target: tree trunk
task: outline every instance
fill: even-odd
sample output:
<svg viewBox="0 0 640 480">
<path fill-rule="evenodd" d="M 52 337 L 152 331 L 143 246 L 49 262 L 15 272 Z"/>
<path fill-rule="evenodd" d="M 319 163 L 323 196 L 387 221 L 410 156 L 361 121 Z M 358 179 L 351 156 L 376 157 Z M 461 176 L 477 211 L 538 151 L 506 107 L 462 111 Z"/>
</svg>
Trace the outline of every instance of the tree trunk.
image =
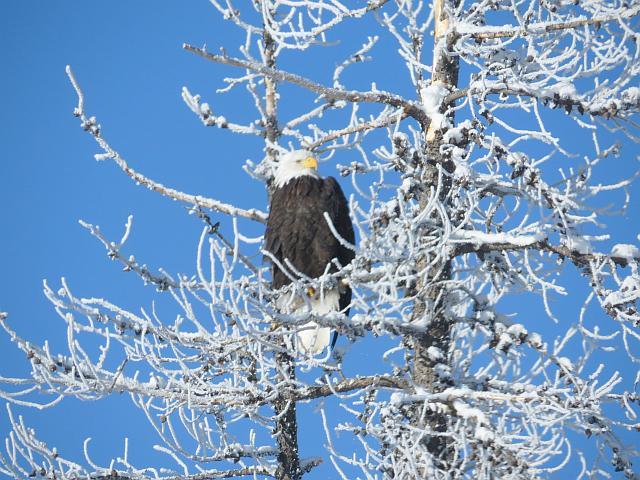
<svg viewBox="0 0 640 480">
<path fill-rule="evenodd" d="M 279 395 L 273 404 L 276 420 L 274 431 L 278 448 L 278 464 L 275 476 L 276 480 L 299 480 L 301 476 L 298 447 L 297 426 L 296 403 L 283 395 Z M 264 76 L 265 88 L 266 138 L 269 143 L 275 143 L 280 135 L 277 117 L 277 99 L 276 82 L 272 77 Z M 286 353 L 286 346 L 284 341 L 280 343 L 284 351 L 275 355 L 276 363 L 278 365 L 281 384 L 293 384 L 295 380 L 295 365 L 291 356 Z M 275 43 L 265 28 L 263 32 L 265 66 L 275 68 L 276 61 L 275 48 Z M 274 160 L 277 152 L 267 143 L 266 152 L 269 160 Z M 269 198 L 272 188 L 269 184 Z"/>
<path fill-rule="evenodd" d="M 451 325 L 443 310 L 444 293 L 442 283 L 450 278 L 450 264 L 446 264 L 437 266 L 427 280 L 427 285 L 416 285 L 416 292 L 422 291 L 421 299 L 415 300 L 413 318 L 419 318 L 428 315 L 430 316 L 427 328 L 423 333 L 413 336 L 412 341 L 414 353 L 413 374 L 414 383 L 425 387 L 430 391 L 435 392 L 443 389 L 443 384 L 438 379 L 436 365 L 445 361 L 449 350 Z M 431 84 L 444 86 L 451 91 L 457 86 L 459 65 L 458 58 L 450 55 L 451 39 L 446 36 L 449 21 L 446 6 L 454 6 L 457 0 L 434 0 L 435 31 L 434 36 L 434 57 Z M 444 132 L 431 124 L 426 133 L 426 160 L 424 182 L 428 186 L 435 186 L 438 181 L 438 165 L 451 174 L 454 168 L 453 164 L 440 153 Z M 425 444 L 429 452 L 442 461 L 441 466 L 446 468 L 451 459 L 446 437 L 434 435 L 426 437 Z M 414 419 L 414 423 L 435 432 L 445 432 L 447 427 L 447 417 L 441 413 L 427 412 L 424 418 L 416 411 Z M 445 202 L 450 188 L 450 180 L 446 177 L 442 177 L 441 200 Z M 441 359 L 427 353 L 430 347 L 436 347 L 445 357 Z M 428 201 L 429 188 L 424 188 L 420 204 L 424 207 Z M 426 269 L 428 259 L 424 258 L 418 260 L 418 270 Z M 448 119 L 453 123 L 453 113 Z M 443 105 L 441 109 L 446 109 L 450 105 Z"/>
<path fill-rule="evenodd" d="M 275 477 L 278 480 L 297 480 L 301 478 L 300 464 L 299 460 L 297 430 L 296 402 L 284 396 L 280 395 L 274 403 L 274 409 L 277 416 L 276 425 L 274 433 L 275 434 L 278 447 L 278 465 Z M 280 353 L 276 355 L 276 361 L 285 379 L 291 382 L 295 381 L 295 367 L 292 359 L 287 353 Z"/>
</svg>

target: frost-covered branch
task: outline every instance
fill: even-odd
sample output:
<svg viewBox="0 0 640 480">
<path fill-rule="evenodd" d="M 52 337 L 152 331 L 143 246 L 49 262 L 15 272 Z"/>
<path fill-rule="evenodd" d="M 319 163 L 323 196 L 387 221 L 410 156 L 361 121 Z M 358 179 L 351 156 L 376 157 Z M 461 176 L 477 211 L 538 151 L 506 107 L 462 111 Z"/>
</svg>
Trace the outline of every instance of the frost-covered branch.
<svg viewBox="0 0 640 480">
<path fill-rule="evenodd" d="M 558 84 L 548 89 L 536 90 L 516 85 L 510 86 L 504 82 L 494 82 L 483 81 L 481 82 L 474 82 L 471 86 L 449 94 L 445 99 L 444 103 L 452 103 L 465 97 L 478 95 L 484 97 L 488 95 L 515 96 L 521 96 L 534 98 L 546 105 L 548 104 L 553 108 L 561 108 L 570 113 L 575 109 L 578 113 L 604 117 L 608 119 L 627 112 L 640 112 L 640 92 L 636 86 L 622 92 L 621 98 L 610 102 L 592 102 L 588 99 L 572 96 L 573 87 L 565 83 Z"/>
<path fill-rule="evenodd" d="M 84 96 L 69 66 L 66 67 L 67 74 L 78 96 L 78 105 L 74 111 L 74 115 L 80 118 L 82 128 L 91 134 L 105 153 L 95 155 L 97 160 L 103 160 L 107 158 L 113 159 L 123 172 L 136 182 L 150 189 L 170 198 L 194 205 L 198 207 L 205 208 L 233 216 L 241 217 L 264 223 L 267 215 L 258 209 L 245 210 L 211 199 L 202 196 L 183 193 L 154 181 L 131 168 L 123 158 L 102 137 L 100 127 L 95 117 L 87 117 L 84 111 Z"/>
<path fill-rule="evenodd" d="M 182 97 L 187 106 L 197 115 L 205 126 L 215 126 L 224 129 L 228 129 L 234 133 L 249 134 L 264 137 L 265 132 L 257 128 L 253 125 L 245 126 L 229 122 L 224 116 L 220 116 L 214 115 L 211 107 L 207 102 L 201 103 L 199 95 L 193 95 L 186 87 L 182 87 Z"/>
<path fill-rule="evenodd" d="M 371 121 L 362 123 L 331 132 L 307 146 L 311 151 L 325 144 L 338 139 L 342 137 L 380 128 L 383 128 L 403 120 L 408 115 L 402 110 L 397 113 L 386 114 L 383 118 L 379 118 Z"/>
<path fill-rule="evenodd" d="M 428 124 L 429 119 L 422 108 L 416 102 L 408 101 L 396 94 L 380 91 L 368 91 L 368 92 L 338 89 L 324 86 L 296 74 L 290 73 L 277 69 L 270 68 L 258 63 L 231 57 L 224 54 L 218 55 L 210 53 L 203 49 L 184 43 L 183 48 L 208 60 L 223 64 L 252 70 L 276 80 L 289 82 L 314 92 L 329 100 L 339 100 L 351 102 L 356 102 L 384 104 L 394 107 L 403 109 L 405 113 L 424 124 Z"/>
<path fill-rule="evenodd" d="M 469 35 L 478 40 L 495 39 L 509 37 L 523 37 L 531 35 L 540 35 L 551 34 L 559 30 L 576 29 L 580 27 L 593 25 L 599 27 L 607 23 L 619 21 L 632 18 L 640 13 L 640 7 L 636 6 L 620 11 L 613 15 L 596 16 L 591 18 L 578 18 L 557 22 L 547 22 L 531 23 L 525 24 L 520 27 L 514 27 L 509 25 L 485 27 L 480 27 L 476 25 L 461 23 L 453 25 L 454 31 L 460 35 Z"/>
<path fill-rule="evenodd" d="M 576 266 L 581 267 L 587 266 L 592 262 L 600 263 L 609 260 L 622 267 L 626 267 L 631 262 L 640 261 L 640 249 L 630 246 L 624 250 L 619 247 L 610 254 L 596 253 L 581 250 L 577 247 L 572 248 L 566 245 L 554 245 L 539 235 L 531 235 L 513 236 L 505 233 L 489 234 L 475 231 L 465 232 L 452 239 L 456 246 L 452 254 L 454 256 L 470 253 L 487 253 L 499 251 L 515 251 L 528 249 L 533 250 L 552 252 L 563 258 L 569 258 Z"/>
</svg>

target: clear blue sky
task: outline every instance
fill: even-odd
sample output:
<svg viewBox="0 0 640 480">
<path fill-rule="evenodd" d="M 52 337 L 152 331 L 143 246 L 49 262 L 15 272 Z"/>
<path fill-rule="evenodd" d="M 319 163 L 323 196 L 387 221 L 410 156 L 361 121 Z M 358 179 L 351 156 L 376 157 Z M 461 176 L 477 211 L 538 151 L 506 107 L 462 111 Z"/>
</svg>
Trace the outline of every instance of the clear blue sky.
<svg viewBox="0 0 640 480">
<path fill-rule="evenodd" d="M 237 138 L 226 131 L 204 128 L 179 97 L 183 85 L 200 94 L 231 121 L 254 118 L 250 103 L 236 103 L 237 97 L 214 97 L 223 77 L 234 73 L 227 68 L 214 65 L 181 50 L 182 42 L 215 47 L 243 38 L 234 26 L 225 24 L 206 0 L 185 2 L 131 1 L 91 2 L 74 1 L 46 2 L 29 0 L 0 2 L 0 47 L 3 73 L 0 77 L 0 180 L 2 274 L 0 278 L 0 311 L 8 311 L 10 324 L 23 336 L 41 344 L 45 339 L 65 351 L 65 327 L 41 292 L 44 278 L 56 289 L 62 275 L 79 296 L 102 296 L 133 309 L 148 303 L 154 292 L 141 288 L 138 278 L 124 273 L 106 258 L 104 250 L 78 223 L 79 218 L 99 225 L 110 238 L 118 239 L 128 214 L 134 214 L 134 230 L 127 248 L 142 262 L 173 272 L 193 272 L 195 247 L 202 225 L 179 204 L 135 185 L 110 162 L 98 163 L 92 159 L 98 148 L 71 114 L 77 99 L 63 71 L 70 63 L 85 92 L 87 112 L 97 116 L 106 138 L 134 167 L 154 179 L 183 191 L 209 196 L 244 207 L 266 208 L 263 186 L 249 179 L 240 168 L 248 157 L 259 161 L 259 140 L 246 137 Z M 119 396 L 105 402 L 80 402 L 69 398 L 53 411 L 20 411 L 45 439 L 61 448 L 66 457 L 81 460 L 82 440 L 91 435 L 97 460 L 105 461 L 121 453 L 121 438 L 130 437 L 132 454 L 140 467 L 146 458 L 158 460 L 150 447 L 156 440 L 141 412 L 130 406 L 128 396 Z M 28 361 L 0 334 L 0 375 L 13 376 L 29 373 Z M 637 208 L 611 228 L 620 241 L 633 242 L 639 230 Z M 378 86 L 394 90 L 392 69 L 378 70 Z M 320 61 L 291 66 L 295 71 L 320 72 Z M 0 410 L 0 437 L 10 431 L 4 410 Z M 307 445 L 310 438 L 324 438 L 312 427 L 303 431 Z M 365 84 L 375 78 L 360 78 Z"/>
</svg>

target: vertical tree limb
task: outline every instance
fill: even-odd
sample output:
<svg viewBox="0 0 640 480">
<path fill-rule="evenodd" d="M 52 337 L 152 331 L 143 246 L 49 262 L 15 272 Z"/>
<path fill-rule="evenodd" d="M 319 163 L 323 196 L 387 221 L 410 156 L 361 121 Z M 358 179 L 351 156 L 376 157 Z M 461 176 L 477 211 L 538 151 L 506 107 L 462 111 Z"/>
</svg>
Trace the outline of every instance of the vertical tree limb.
<svg viewBox="0 0 640 480">
<path fill-rule="evenodd" d="M 443 386 L 439 381 L 436 368 L 443 360 L 433 354 L 434 351 L 442 352 L 445 358 L 449 350 L 451 338 L 450 334 L 451 328 L 450 320 L 444 315 L 443 302 L 445 298 L 442 284 L 450 278 L 450 263 L 429 266 L 427 257 L 418 260 L 418 272 L 431 268 L 426 284 L 417 283 L 416 287 L 417 299 L 414 305 L 413 319 L 429 316 L 426 331 L 411 338 L 414 352 L 413 377 L 415 383 L 423 386 L 430 392 L 442 391 Z M 451 91 L 457 86 L 459 66 L 458 58 L 451 54 L 451 40 L 446 36 L 449 22 L 447 7 L 458 0 L 434 0 L 435 30 L 431 85 L 440 85 Z M 420 202 L 424 208 L 429 200 L 429 187 L 436 187 L 438 182 L 442 182 L 440 200 L 446 203 L 451 184 L 449 178 L 439 174 L 439 168 L 451 173 L 454 168 L 451 161 L 443 157 L 440 151 L 444 132 L 436 122 L 431 122 L 425 134 L 426 144 L 423 187 Z M 413 422 L 432 432 L 447 432 L 447 414 L 436 412 L 426 412 L 426 419 L 423 412 L 415 411 Z M 441 461 L 445 468 L 449 464 L 450 458 L 446 436 L 426 436 L 424 441 L 429 452 Z M 444 99 L 441 111 L 451 107 Z M 448 121 L 453 122 L 453 113 L 448 113 Z"/>
<path fill-rule="evenodd" d="M 276 476 L 276 480 L 298 480 L 301 476 L 297 431 L 297 425 L 296 404 L 292 396 L 282 393 L 275 400 L 273 405 L 276 416 L 275 435 L 278 448 Z M 266 137 L 267 141 L 266 152 L 269 161 L 275 161 L 277 153 L 273 146 L 280 134 L 277 118 L 277 86 L 275 78 L 264 75 L 265 90 Z M 293 384 L 295 380 L 295 365 L 292 357 L 288 354 L 283 341 L 283 351 L 276 354 L 276 363 L 279 369 L 280 382 Z M 276 44 L 265 26 L 263 31 L 264 53 L 264 63 L 267 68 L 274 68 L 276 64 Z M 271 197 L 271 185 L 268 185 L 269 197 Z"/>
</svg>

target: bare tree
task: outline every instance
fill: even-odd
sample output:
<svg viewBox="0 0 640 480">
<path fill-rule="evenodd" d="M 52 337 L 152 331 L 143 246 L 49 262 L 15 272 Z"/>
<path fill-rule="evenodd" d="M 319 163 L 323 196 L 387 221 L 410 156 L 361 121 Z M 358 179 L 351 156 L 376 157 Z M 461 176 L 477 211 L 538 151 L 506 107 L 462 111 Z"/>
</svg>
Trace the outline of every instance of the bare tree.
<svg viewBox="0 0 640 480">
<path fill-rule="evenodd" d="M 256 0 L 241 7 L 228 0 L 210 0 L 213 8 L 247 34 L 237 53 L 215 52 L 185 44 L 185 50 L 238 72 L 218 94 L 244 87 L 255 102 L 257 119 L 246 126 L 229 120 L 185 87 L 182 99 L 205 125 L 264 139 L 264 150 L 243 168 L 269 188 L 278 155 L 292 147 L 316 150 L 327 163 L 345 158 L 336 170 L 352 182 L 351 215 L 359 237 L 354 262 L 338 272 L 284 287 L 300 291 L 347 281 L 354 291 L 350 318 L 334 312 L 312 320 L 335 329 L 351 343 L 376 342 L 391 346 L 379 356 L 376 375 L 346 375 L 355 358 L 346 346 L 320 359 L 295 350 L 291 337 L 313 314 L 279 314 L 265 267 L 253 260 L 262 240 L 241 234 L 243 221 L 266 222 L 263 209 L 246 210 L 167 187 L 134 170 L 105 139 L 95 118 L 86 113 L 82 90 L 68 67 L 67 72 L 79 98 L 75 114 L 103 151 L 95 158 L 113 160 L 131 179 L 163 195 L 186 203 L 204 223 L 197 249 L 195 274 L 154 272 L 124 250 L 132 219 L 120 241 L 108 240 L 96 226 L 82 223 L 105 247 L 109 257 L 175 302 L 181 313 L 172 321 L 146 305 L 136 314 L 101 298 L 76 296 L 65 280 L 57 290 L 45 284 L 45 293 L 68 328 L 68 352 L 57 353 L 21 338 L 10 328 L 7 314 L 0 314 L 0 323 L 32 363 L 31 379 L 3 378 L 3 398 L 20 405 L 51 407 L 67 396 L 99 398 L 126 391 L 156 429 L 162 450 L 178 465 L 174 470 L 135 465 L 126 453 L 103 468 L 86 456 L 84 465 L 65 459 L 8 410 L 14 428 L 0 457 L 0 472 L 14 477 L 207 479 L 239 477 L 299 479 L 323 462 L 331 462 L 339 478 L 541 478 L 553 475 L 606 479 L 615 473 L 636 479 L 632 462 L 638 455 L 640 358 L 638 246 L 617 243 L 605 252 L 598 242 L 609 241 L 604 220 L 633 204 L 627 192 L 637 174 L 640 59 L 640 0 L 405 0 L 371 0 L 353 7 L 335 0 Z M 279 67 L 283 51 L 305 58 L 347 36 L 361 35 L 361 48 L 336 62 L 331 86 Z M 407 92 L 349 89 L 342 74 L 365 61 L 389 62 L 389 43 L 406 67 Z M 297 404 L 319 400 L 325 434 L 325 458 L 299 457 Z M 570 290 L 572 272 L 578 272 L 589 292 L 573 314 L 554 312 L 554 297 L 577 295 Z M 290 120 L 279 113 L 288 83 L 303 88 L 309 101 Z M 513 297 L 526 294 L 529 303 L 543 307 L 543 319 Z M 103 341 L 99 350 L 83 347 L 81 340 L 90 335 Z M 336 434 L 353 438 L 347 450 L 335 443 Z M 623 356 L 631 367 L 620 369 L 614 362 Z"/>
</svg>

